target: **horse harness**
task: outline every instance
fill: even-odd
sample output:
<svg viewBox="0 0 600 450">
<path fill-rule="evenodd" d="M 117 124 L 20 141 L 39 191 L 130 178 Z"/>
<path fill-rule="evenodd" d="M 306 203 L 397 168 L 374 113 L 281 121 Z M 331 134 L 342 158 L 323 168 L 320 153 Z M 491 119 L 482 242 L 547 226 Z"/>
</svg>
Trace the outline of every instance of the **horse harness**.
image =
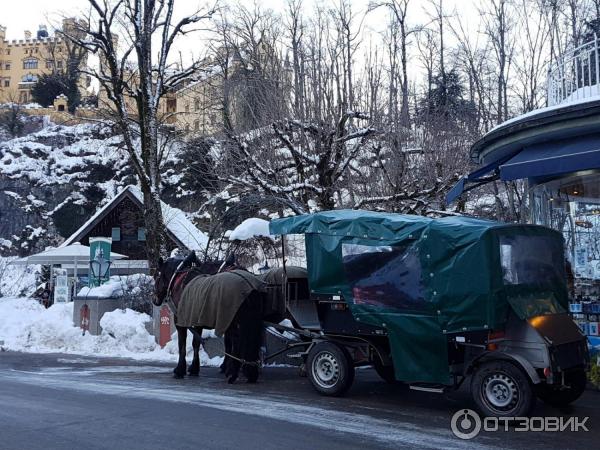
<svg viewBox="0 0 600 450">
<path fill-rule="evenodd" d="M 174 302 L 173 295 L 174 291 L 183 285 L 184 285 L 187 278 L 189 274 L 194 272 L 197 268 L 193 266 L 187 269 L 181 270 L 180 271 L 181 267 L 185 261 L 182 261 L 177 267 L 172 276 L 169 282 L 167 289 L 166 301 L 173 314 L 176 315 L 177 312 L 177 308 Z M 201 275 L 200 273 L 197 275 Z"/>
</svg>

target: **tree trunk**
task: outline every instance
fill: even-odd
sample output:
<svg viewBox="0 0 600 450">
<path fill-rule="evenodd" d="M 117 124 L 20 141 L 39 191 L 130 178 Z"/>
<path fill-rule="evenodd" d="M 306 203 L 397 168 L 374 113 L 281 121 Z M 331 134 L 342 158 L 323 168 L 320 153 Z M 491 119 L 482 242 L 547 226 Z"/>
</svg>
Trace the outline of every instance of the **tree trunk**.
<svg viewBox="0 0 600 450">
<path fill-rule="evenodd" d="M 148 260 L 151 267 L 156 267 L 160 256 L 166 256 L 165 233 L 165 227 L 162 212 L 161 203 L 157 195 L 154 194 L 149 187 L 142 185 L 142 191 L 144 198 L 144 218 L 146 229 L 146 244 Z"/>
</svg>

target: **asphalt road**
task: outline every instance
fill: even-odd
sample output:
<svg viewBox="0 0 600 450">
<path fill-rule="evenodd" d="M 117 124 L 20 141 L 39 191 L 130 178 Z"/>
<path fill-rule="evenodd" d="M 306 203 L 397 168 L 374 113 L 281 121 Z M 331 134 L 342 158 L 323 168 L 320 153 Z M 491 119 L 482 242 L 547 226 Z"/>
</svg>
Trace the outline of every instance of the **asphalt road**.
<svg viewBox="0 0 600 450">
<path fill-rule="evenodd" d="M 392 386 L 380 381 L 371 369 L 359 370 L 353 387 L 345 398 L 320 397 L 305 378 L 300 378 L 295 368 L 265 367 L 260 383 L 227 385 L 216 369 L 203 367 L 199 378 L 172 379 L 170 365 L 139 362 L 123 359 L 92 358 L 69 355 L 43 355 L 0 352 L 0 449 L 14 450 L 89 449 L 292 449 L 443 448 L 589 449 L 598 447 L 600 439 L 600 392 L 587 392 L 569 410 L 558 411 L 539 402 L 534 415 L 590 417 L 586 423 L 589 432 L 518 432 L 514 430 L 482 433 L 472 440 L 457 439 L 450 430 L 450 417 L 459 409 L 472 406 L 467 391 L 443 395 L 411 391 L 401 386 Z"/>
</svg>

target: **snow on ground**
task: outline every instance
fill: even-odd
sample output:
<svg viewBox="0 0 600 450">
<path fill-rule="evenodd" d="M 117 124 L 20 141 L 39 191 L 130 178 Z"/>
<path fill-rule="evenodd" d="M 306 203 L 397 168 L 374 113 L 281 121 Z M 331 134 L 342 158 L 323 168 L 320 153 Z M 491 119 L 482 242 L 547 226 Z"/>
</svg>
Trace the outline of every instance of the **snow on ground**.
<svg viewBox="0 0 600 450">
<path fill-rule="evenodd" d="M 0 341 L 4 342 L 2 346 L 7 350 L 36 353 L 63 353 L 90 356 L 113 357 L 123 357 L 139 360 L 177 362 L 177 338 L 175 332 L 172 340 L 163 348 L 156 344 L 154 338 L 146 329 L 146 323 L 153 321 L 150 316 L 130 309 L 113 311 L 104 315 L 100 321 L 103 331 L 101 335 L 94 336 L 87 333 L 83 335 L 81 330 L 73 325 L 73 303 L 56 304 L 46 309 L 34 299 L 9 297 L 0 299 Z M 218 366 L 223 361 L 221 357 L 209 358 L 205 352 L 201 349 L 201 365 L 206 366 Z M 188 362 L 191 362 L 192 350 L 192 335 L 188 334 L 187 344 Z"/>
<path fill-rule="evenodd" d="M 271 237 L 269 230 L 269 222 L 263 219 L 257 218 L 250 218 L 245 220 L 232 231 L 228 231 L 227 235 L 230 241 L 237 240 L 247 240 L 254 237 Z"/>
</svg>

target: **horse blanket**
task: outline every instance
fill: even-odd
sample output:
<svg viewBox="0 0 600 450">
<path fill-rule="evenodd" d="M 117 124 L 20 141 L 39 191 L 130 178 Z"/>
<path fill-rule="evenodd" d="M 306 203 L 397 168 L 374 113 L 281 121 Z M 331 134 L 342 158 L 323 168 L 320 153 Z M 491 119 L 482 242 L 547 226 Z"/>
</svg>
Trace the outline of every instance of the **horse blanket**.
<svg viewBox="0 0 600 450">
<path fill-rule="evenodd" d="M 215 330 L 216 335 L 223 335 L 229 327 L 241 305 L 252 292 L 265 293 L 264 283 L 254 275 L 244 270 L 234 270 L 227 272 L 219 273 L 215 275 L 201 275 L 191 280 L 184 288 L 177 309 L 177 325 L 184 327 L 201 327 Z"/>
<path fill-rule="evenodd" d="M 257 276 L 258 278 L 266 284 L 267 292 L 265 300 L 263 304 L 263 316 L 266 321 L 278 322 L 285 318 L 286 308 L 286 288 L 285 284 L 287 279 L 307 278 L 307 271 L 303 268 L 295 266 L 287 266 L 284 272 L 284 268 L 275 268 Z"/>
</svg>

